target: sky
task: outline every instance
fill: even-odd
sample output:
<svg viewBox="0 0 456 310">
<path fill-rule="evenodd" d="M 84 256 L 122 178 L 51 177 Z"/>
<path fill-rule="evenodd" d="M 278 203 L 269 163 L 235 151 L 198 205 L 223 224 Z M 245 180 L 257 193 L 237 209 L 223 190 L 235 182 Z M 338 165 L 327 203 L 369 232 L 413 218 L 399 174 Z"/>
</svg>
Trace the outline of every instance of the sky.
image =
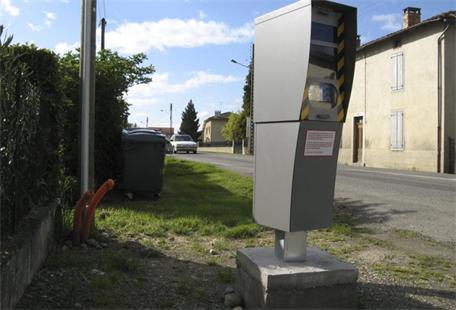
<svg viewBox="0 0 456 310">
<path fill-rule="evenodd" d="M 216 110 L 237 112 L 241 109 L 244 83 L 248 68 L 229 62 L 233 59 L 248 66 L 251 55 L 251 46 L 254 41 L 254 18 L 296 1 L 294 0 L 97 0 L 97 22 L 103 17 L 107 20 L 106 37 L 106 47 L 117 51 L 124 56 L 142 52 L 148 56 L 147 64 L 152 64 L 156 70 L 150 84 L 133 86 L 127 94 L 127 101 L 131 104 L 129 122 L 144 128 L 147 120 L 149 126 L 169 127 L 169 104 L 173 102 L 173 127 L 179 128 L 183 110 L 191 98 L 195 105 L 201 125 Z M 49 49 L 61 54 L 78 47 L 80 38 L 80 0 L 0 0 L 0 24 L 4 25 L 8 34 L 14 35 L 14 43 L 32 43 L 40 47 Z M 422 20 L 443 12 L 456 9 L 456 0 L 339 0 L 338 2 L 358 7 L 358 31 L 364 43 L 400 29 L 402 25 L 402 9 L 409 6 L 422 8 Z M 100 32 L 97 28 L 97 47 L 99 48 Z"/>
</svg>

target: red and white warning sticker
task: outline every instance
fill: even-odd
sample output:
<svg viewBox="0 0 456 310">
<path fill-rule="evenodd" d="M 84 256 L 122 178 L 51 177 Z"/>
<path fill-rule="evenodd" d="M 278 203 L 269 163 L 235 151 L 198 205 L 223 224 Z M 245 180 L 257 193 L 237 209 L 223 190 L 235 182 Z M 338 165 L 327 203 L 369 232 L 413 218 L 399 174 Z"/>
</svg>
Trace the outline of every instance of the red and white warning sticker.
<svg viewBox="0 0 456 310">
<path fill-rule="evenodd" d="M 304 152 L 304 156 L 333 156 L 334 147 L 336 131 L 314 130 L 308 130 L 306 135 L 306 139 Z"/>
</svg>

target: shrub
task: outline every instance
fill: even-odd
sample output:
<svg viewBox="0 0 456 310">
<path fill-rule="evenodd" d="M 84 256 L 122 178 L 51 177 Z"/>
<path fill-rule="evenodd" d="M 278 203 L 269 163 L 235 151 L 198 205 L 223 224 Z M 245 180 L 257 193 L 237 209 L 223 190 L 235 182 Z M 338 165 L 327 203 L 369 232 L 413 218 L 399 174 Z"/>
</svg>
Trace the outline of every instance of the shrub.
<svg viewBox="0 0 456 310">
<path fill-rule="evenodd" d="M 95 145 L 94 150 L 95 164 L 95 184 L 101 184 L 109 178 L 116 179 L 120 173 L 119 160 L 118 156 L 121 152 L 121 130 L 127 126 L 128 110 L 129 105 L 124 99 L 124 95 L 132 85 L 151 82 L 149 75 L 154 72 L 153 65 L 141 66 L 147 58 L 144 54 L 136 54 L 127 58 L 109 50 L 104 50 L 99 53 L 96 60 L 95 111 Z M 79 126 L 74 124 L 79 124 L 79 53 L 68 52 L 60 59 L 60 69 L 64 77 L 63 82 L 63 87 L 65 94 L 65 111 L 64 130 L 65 134 L 62 145 L 65 174 L 76 177 L 78 173 L 79 141 L 78 142 Z"/>
<path fill-rule="evenodd" d="M 70 52 L 60 58 L 48 49 L 40 49 L 33 45 L 10 45 L 11 37 L 1 42 L 3 27 L 0 25 L 0 83 L 1 129 L 0 161 L 1 227 L 2 236 L 14 232 L 20 221 L 33 206 L 41 205 L 61 197 L 64 203 L 73 205 L 79 194 L 78 174 L 79 150 L 79 54 Z M 143 54 L 124 57 L 106 49 L 98 54 L 96 63 L 95 124 L 95 180 L 98 185 L 108 178 L 116 178 L 119 171 L 117 154 L 121 153 L 120 137 L 122 128 L 127 125 L 128 104 L 124 99 L 124 95 L 132 85 L 151 82 L 149 75 L 155 71 L 152 65 L 142 66 L 147 57 Z"/>
<path fill-rule="evenodd" d="M 61 82 L 58 67 L 58 57 L 47 49 L 39 49 L 32 45 L 8 46 L 8 40 L 0 45 L 0 93 L 1 119 L 1 142 L 0 146 L 1 180 L 0 184 L 2 217 L 1 215 L 2 237 L 8 233 L 14 233 L 20 221 L 33 206 L 43 204 L 53 200 L 59 195 L 59 182 L 61 174 L 59 155 L 59 150 L 61 133 L 60 122 L 62 118 L 61 101 L 62 101 Z M 0 26 L 0 37 L 2 28 Z"/>
</svg>

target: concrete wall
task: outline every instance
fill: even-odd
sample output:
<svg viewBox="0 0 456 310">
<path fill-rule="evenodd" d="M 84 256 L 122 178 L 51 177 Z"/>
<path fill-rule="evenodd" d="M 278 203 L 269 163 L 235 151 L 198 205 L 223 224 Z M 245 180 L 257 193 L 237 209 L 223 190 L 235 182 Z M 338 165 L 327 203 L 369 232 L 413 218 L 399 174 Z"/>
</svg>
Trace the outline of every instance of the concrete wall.
<svg viewBox="0 0 456 310">
<path fill-rule="evenodd" d="M 209 152 L 224 153 L 228 153 L 233 154 L 234 152 L 234 148 L 231 146 L 225 146 L 223 147 L 198 147 L 198 151 L 205 152 Z"/>
<path fill-rule="evenodd" d="M 394 40 L 388 40 L 358 52 L 352 94 L 343 133 L 339 159 L 340 163 L 349 164 L 353 163 L 353 157 L 354 117 L 363 116 L 363 155 L 359 163 L 366 166 L 388 168 L 428 171 L 436 171 L 437 165 L 437 40 L 443 29 L 442 24 L 434 24 L 417 30 L 408 34 L 402 38 L 401 43 L 397 48 L 393 48 Z M 403 110 L 404 116 L 404 149 L 399 151 L 391 150 L 390 142 L 391 126 L 391 111 Z M 399 90 L 391 90 L 392 72 L 392 66 L 391 55 L 401 52 L 404 54 L 404 87 Z M 454 114 L 451 121 L 454 123 Z M 453 52 L 453 64 L 455 60 Z"/>
<path fill-rule="evenodd" d="M 55 205 L 49 205 L 44 207 L 32 209 L 29 215 L 24 219 L 22 224 L 18 229 L 18 233 L 13 238 L 2 245 L 1 270 L 1 309 L 11 309 L 19 300 L 27 287 L 31 282 L 33 277 L 47 257 L 48 251 L 54 240 Z M 9 254 L 4 254 L 6 249 Z"/>
<path fill-rule="evenodd" d="M 225 140 L 223 136 L 222 135 L 222 130 L 225 125 L 226 125 L 227 121 L 226 119 L 212 119 L 214 120 L 207 121 L 204 128 L 203 133 L 203 142 L 207 143 L 208 142 L 224 142 Z"/>
</svg>

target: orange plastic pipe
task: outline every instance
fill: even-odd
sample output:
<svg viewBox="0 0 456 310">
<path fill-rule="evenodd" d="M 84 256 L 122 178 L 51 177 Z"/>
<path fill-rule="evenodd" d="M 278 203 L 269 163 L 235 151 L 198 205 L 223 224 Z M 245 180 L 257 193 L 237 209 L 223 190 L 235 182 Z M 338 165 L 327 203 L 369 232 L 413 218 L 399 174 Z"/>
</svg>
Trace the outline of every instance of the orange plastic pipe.
<svg viewBox="0 0 456 310">
<path fill-rule="evenodd" d="M 94 193 L 90 192 L 85 192 L 76 203 L 75 207 L 73 223 L 72 241 L 73 245 L 79 245 L 80 243 L 80 235 L 82 224 L 84 210 L 86 205 L 88 201 L 92 199 Z"/>
<path fill-rule="evenodd" d="M 80 239 L 82 243 L 83 242 L 87 241 L 90 232 L 90 228 L 95 214 L 96 207 L 101 200 L 107 192 L 113 188 L 115 183 L 112 179 L 108 179 L 107 181 L 100 186 L 91 200 L 89 205 L 86 210 L 83 222 Z"/>
</svg>

